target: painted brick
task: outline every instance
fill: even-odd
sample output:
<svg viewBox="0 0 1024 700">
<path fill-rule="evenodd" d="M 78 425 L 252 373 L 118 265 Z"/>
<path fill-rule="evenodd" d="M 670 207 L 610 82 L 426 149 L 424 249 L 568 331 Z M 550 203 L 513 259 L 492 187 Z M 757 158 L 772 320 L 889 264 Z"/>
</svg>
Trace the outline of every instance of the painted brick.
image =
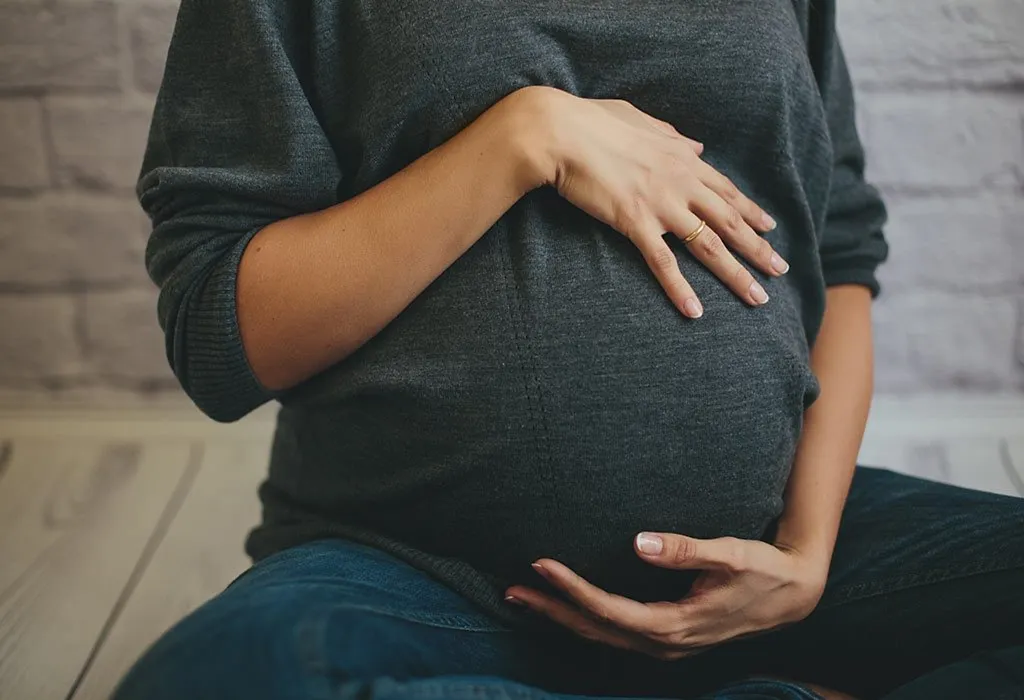
<svg viewBox="0 0 1024 700">
<path fill-rule="evenodd" d="M 12 296 L 0 296 L 0 354 L 0 385 L 21 386 L 57 379 L 67 379 L 77 375 L 83 370 L 75 334 L 75 299 L 70 295 Z"/>
<path fill-rule="evenodd" d="M 157 294 L 155 288 L 90 293 L 85 296 L 84 321 L 85 355 L 90 369 L 98 376 L 109 379 L 142 382 L 157 382 L 169 384 L 175 381 L 166 359 L 163 335 L 159 327 L 156 314 Z"/>
<path fill-rule="evenodd" d="M 1020 39 L 1024 31 L 1024 2 L 1016 0 L 853 0 L 838 3 L 839 29 L 855 81 L 861 84 L 911 84 L 990 83 L 1015 84 L 1024 79 L 1024 43 Z"/>
<path fill-rule="evenodd" d="M 139 283 L 147 280 L 143 259 L 148 221 L 134 199 L 49 195 L 30 199 L 0 199 L 0 283 L 28 286 L 37 285 Z"/>
<path fill-rule="evenodd" d="M 1020 197 L 963 197 L 888 198 L 890 221 L 885 232 L 890 245 L 890 259 L 880 268 L 879 276 L 885 292 L 918 289 L 938 289 L 967 292 L 1010 291 L 1024 283 L 1024 250 L 1022 228 L 1024 217 L 1024 201 Z"/>
<path fill-rule="evenodd" d="M 1017 328 L 1016 349 L 1016 357 L 1020 379 L 1019 388 L 1024 392 L 1024 294 L 1022 294 L 1018 300 Z"/>
<path fill-rule="evenodd" d="M 148 100 L 138 102 L 115 98 L 54 98 L 47 102 L 55 161 L 55 178 L 61 185 L 75 185 L 88 188 L 134 190 L 143 157 L 153 105 Z"/>
<path fill-rule="evenodd" d="M 0 101 L 0 188 L 33 189 L 47 186 L 50 180 L 41 106 L 36 99 L 7 98 Z"/>
<path fill-rule="evenodd" d="M 70 2 L 58 0 L 54 2 L 0 2 L 0 88 L 88 88 L 115 89 L 121 84 L 121 74 L 118 37 L 117 4 L 105 2 Z"/>
<path fill-rule="evenodd" d="M 875 309 L 875 338 L 877 357 L 876 388 L 881 392 L 897 393 L 931 390 L 1004 391 L 1017 385 L 1018 379 L 1014 353 L 1017 312 L 1015 296 L 982 297 L 939 292 L 914 291 L 881 299 Z"/>
<path fill-rule="evenodd" d="M 177 13 L 177 3 L 171 3 L 161 6 L 144 6 L 136 8 L 129 14 L 130 40 L 135 87 L 145 92 L 155 93 L 159 88 L 162 78 L 166 56 Z"/>
<path fill-rule="evenodd" d="M 860 113 L 862 133 L 868 153 L 868 175 L 873 182 L 886 187 L 919 190 L 978 190 L 991 187 L 1012 189 L 1021 187 L 1024 158 L 1024 137 L 1021 119 L 1024 112 L 1024 97 L 1013 95 L 982 95 L 970 93 L 941 93 L 937 94 L 873 94 L 864 96 Z"/>
</svg>

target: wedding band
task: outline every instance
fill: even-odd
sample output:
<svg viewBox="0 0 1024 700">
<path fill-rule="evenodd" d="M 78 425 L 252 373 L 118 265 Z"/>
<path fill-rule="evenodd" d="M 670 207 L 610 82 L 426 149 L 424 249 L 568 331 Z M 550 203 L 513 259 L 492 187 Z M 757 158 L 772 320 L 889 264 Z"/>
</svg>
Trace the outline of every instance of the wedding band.
<svg viewBox="0 0 1024 700">
<path fill-rule="evenodd" d="M 688 244 L 695 240 L 705 230 L 707 226 L 707 222 L 705 220 L 701 220 L 701 223 L 699 227 L 683 239 L 683 244 Z"/>
</svg>

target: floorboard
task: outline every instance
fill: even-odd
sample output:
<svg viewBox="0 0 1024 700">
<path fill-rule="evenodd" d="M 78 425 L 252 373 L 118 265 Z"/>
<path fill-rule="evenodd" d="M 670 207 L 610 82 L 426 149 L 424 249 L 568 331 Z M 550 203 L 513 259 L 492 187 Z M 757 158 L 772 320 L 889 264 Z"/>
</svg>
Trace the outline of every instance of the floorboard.
<svg viewBox="0 0 1024 700">
<path fill-rule="evenodd" d="M 72 700 L 106 700 L 118 681 L 140 654 L 168 628 L 196 607 L 217 593 L 249 564 L 242 550 L 245 533 L 258 521 L 259 511 L 256 488 L 266 471 L 268 445 L 262 441 L 250 442 L 210 442 L 204 448 L 200 469 L 189 495 L 89 669 Z"/>
<path fill-rule="evenodd" d="M 132 581 L 175 492 L 185 485 L 189 460 L 188 444 L 142 444 L 135 442 L 40 440 L 23 439 L 6 443 L 6 457 L 0 478 L 0 698 L 7 700 L 63 700 L 68 696 Z"/>
</svg>

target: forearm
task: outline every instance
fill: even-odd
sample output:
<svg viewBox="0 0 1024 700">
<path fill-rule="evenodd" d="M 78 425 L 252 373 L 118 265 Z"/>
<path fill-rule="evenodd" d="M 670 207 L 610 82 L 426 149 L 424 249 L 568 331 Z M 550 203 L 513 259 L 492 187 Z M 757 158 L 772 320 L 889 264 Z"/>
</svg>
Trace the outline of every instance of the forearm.
<svg viewBox="0 0 1024 700">
<path fill-rule="evenodd" d="M 871 323 L 871 297 L 867 288 L 859 286 L 838 286 L 828 289 L 827 305 L 822 327 L 812 352 L 811 363 L 821 385 L 821 396 L 806 412 L 803 432 L 796 454 L 785 497 L 786 504 L 776 538 L 776 544 L 799 551 L 814 558 L 826 568 L 831 558 L 842 512 L 854 471 L 869 411 L 873 381 L 873 357 Z"/>
<path fill-rule="evenodd" d="M 459 134 L 383 182 L 356 197 L 329 209 L 272 223 L 255 236 L 242 256 L 237 283 L 238 321 L 245 351 L 254 373 L 265 387 L 274 390 L 287 389 L 344 359 L 385 327 L 528 191 L 540 184 L 537 174 L 545 168 L 531 141 L 529 109 L 514 95 L 497 104 Z"/>
</svg>

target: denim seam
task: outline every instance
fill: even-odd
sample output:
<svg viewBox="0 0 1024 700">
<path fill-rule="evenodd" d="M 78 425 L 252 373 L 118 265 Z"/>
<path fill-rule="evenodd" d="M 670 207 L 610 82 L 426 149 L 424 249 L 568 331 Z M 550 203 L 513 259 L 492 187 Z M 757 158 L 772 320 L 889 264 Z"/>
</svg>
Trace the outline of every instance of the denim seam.
<svg viewBox="0 0 1024 700">
<path fill-rule="evenodd" d="M 513 633 L 512 629 L 496 624 L 491 625 L 479 623 L 468 616 L 457 614 L 398 612 L 394 610 L 377 606 L 345 603 L 335 603 L 319 608 L 331 611 L 340 610 L 350 610 L 367 612 L 426 626 L 457 631 L 480 633 Z M 267 586 L 266 589 L 275 588 L 279 586 Z"/>
<path fill-rule="evenodd" d="M 1004 559 L 986 559 L 969 568 L 961 567 L 954 568 L 948 567 L 933 569 L 917 574 L 907 575 L 876 581 L 865 582 L 839 589 L 829 602 L 818 609 L 829 609 L 851 602 L 931 584 L 957 580 L 973 576 L 1010 571 L 1024 567 L 1024 557 L 1012 558 L 1008 564 Z"/>
</svg>

